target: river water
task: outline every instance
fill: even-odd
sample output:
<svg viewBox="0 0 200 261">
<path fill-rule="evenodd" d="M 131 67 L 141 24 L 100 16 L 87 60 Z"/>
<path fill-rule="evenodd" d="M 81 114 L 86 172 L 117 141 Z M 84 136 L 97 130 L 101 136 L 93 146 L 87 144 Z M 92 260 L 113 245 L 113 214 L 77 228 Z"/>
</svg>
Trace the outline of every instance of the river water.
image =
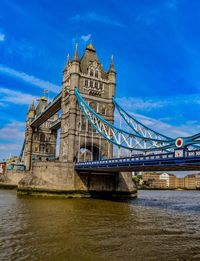
<svg viewBox="0 0 200 261">
<path fill-rule="evenodd" d="M 31 260 L 40 261 L 52 260 L 56 261 L 69 260 L 77 261 L 82 260 L 92 261 L 99 260 L 137 260 L 200 260 L 200 191 L 139 191 L 138 195 L 138 199 L 120 202 L 106 200 L 88 199 L 53 199 L 28 197 L 17 197 L 16 191 L 0 190 L 0 260 Z"/>
</svg>

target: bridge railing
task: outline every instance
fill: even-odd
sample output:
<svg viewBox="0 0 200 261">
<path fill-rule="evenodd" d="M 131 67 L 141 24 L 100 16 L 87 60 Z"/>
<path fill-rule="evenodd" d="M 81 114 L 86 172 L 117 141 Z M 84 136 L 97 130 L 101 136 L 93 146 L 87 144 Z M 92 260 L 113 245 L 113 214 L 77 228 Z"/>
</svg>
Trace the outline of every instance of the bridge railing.
<svg viewBox="0 0 200 261">
<path fill-rule="evenodd" d="M 141 161 L 152 161 L 163 159 L 183 158 L 199 157 L 200 155 L 200 150 L 194 150 L 190 151 L 183 149 L 184 154 L 176 154 L 174 150 L 174 152 L 155 154 L 141 155 L 136 155 L 129 157 L 118 158 L 106 159 L 99 160 L 95 161 L 77 162 L 76 165 L 77 167 L 86 166 L 96 166 L 96 165 L 100 166 L 106 164 L 127 163 Z"/>
<path fill-rule="evenodd" d="M 31 123 L 32 124 L 44 113 L 52 106 L 61 98 L 62 94 L 61 92 L 56 96 L 55 96 L 53 100 L 49 103 L 48 102 L 47 106 L 44 107 L 39 114 L 36 115 L 33 119 Z"/>
</svg>

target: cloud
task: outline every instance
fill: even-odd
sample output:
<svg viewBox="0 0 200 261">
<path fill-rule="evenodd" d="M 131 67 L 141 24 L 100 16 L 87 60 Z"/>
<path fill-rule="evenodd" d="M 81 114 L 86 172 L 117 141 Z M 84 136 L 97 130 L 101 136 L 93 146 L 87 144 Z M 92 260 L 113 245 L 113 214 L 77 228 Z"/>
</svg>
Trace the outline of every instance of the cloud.
<svg viewBox="0 0 200 261">
<path fill-rule="evenodd" d="M 12 143 L 14 144 L 0 144 L 0 161 L 6 160 L 8 158 L 12 156 L 18 156 L 20 152 L 22 144 L 16 144 Z"/>
<path fill-rule="evenodd" d="M 123 104 L 129 110 L 134 107 L 134 111 L 140 111 L 147 112 L 153 110 L 160 109 L 158 108 L 170 107 L 170 108 L 175 106 L 188 105 L 193 104 L 200 105 L 200 94 L 194 94 L 196 95 L 191 94 L 193 95 L 182 95 L 166 97 L 145 97 L 141 98 L 131 97 L 125 97 L 119 98 L 116 100 L 120 103 L 118 104 Z"/>
<path fill-rule="evenodd" d="M 84 42 L 87 42 L 90 38 L 91 40 L 91 34 L 86 34 L 88 35 L 82 35 L 81 38 Z"/>
<path fill-rule="evenodd" d="M 13 121 L 11 123 L 10 121 L 7 125 L 2 128 L 0 128 L 0 140 L 3 141 L 22 141 L 24 137 L 24 134 L 25 122 Z"/>
<path fill-rule="evenodd" d="M 47 89 L 52 92 L 54 93 L 58 93 L 60 91 L 61 87 L 48 81 L 45 81 L 41 79 L 34 77 L 36 76 L 26 74 L 26 73 L 19 71 L 16 70 L 5 66 L 1 64 L 0 65 L 0 73 L 4 74 L 9 76 L 20 80 L 30 84 L 33 85 L 34 85 L 42 89 Z"/>
<path fill-rule="evenodd" d="M 22 147 L 23 142 L 25 133 L 24 132 L 25 126 L 25 122 L 13 121 L 11 122 L 10 122 L 6 125 L 4 127 L 0 128 L 0 142 L 1 140 L 0 147 L 0 160 L 6 159 L 7 158 L 12 155 L 19 155 L 20 151 Z"/>
<path fill-rule="evenodd" d="M 0 42 L 6 41 L 5 40 L 5 34 L 4 34 L 0 32 Z"/>
<path fill-rule="evenodd" d="M 148 98 L 143 98 L 145 99 L 140 98 L 130 97 L 122 97 L 117 99 L 119 103 L 119 104 L 123 104 L 128 110 L 132 108 L 134 105 L 134 110 L 136 111 L 140 110 L 145 111 L 149 111 L 151 110 L 160 108 L 165 106 L 169 103 L 167 101 L 155 100 Z"/>
<path fill-rule="evenodd" d="M 0 107 L 1 105 L 4 106 L 6 102 L 7 103 L 12 103 L 20 105 L 26 105 L 31 103 L 32 101 L 37 99 L 37 97 L 29 94 L 23 93 L 19 91 L 15 91 L 5 88 L 1 88 L 0 86 L 0 92 L 1 96 L 0 101 Z"/>
<path fill-rule="evenodd" d="M 102 23 L 119 27 L 125 27 L 125 25 L 119 21 L 110 18 L 110 17 L 102 15 L 100 15 L 95 12 L 88 12 L 84 14 L 77 14 L 70 18 L 71 21 L 78 22 L 97 22 Z"/>
</svg>

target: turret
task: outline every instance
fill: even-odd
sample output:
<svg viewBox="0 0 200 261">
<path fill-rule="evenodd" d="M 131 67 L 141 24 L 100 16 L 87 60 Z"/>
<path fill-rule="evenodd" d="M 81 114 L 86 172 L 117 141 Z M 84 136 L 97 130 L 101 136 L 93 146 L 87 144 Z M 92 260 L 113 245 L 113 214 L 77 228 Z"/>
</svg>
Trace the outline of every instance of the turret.
<svg viewBox="0 0 200 261">
<path fill-rule="evenodd" d="M 76 47 L 72 62 L 71 61 L 70 74 L 70 88 L 71 90 L 75 88 L 74 87 L 79 85 L 79 79 L 80 69 L 80 65 L 78 51 L 78 44 L 76 44 Z"/>
<path fill-rule="evenodd" d="M 27 113 L 27 120 L 31 119 L 35 116 L 35 112 L 34 99 L 31 104 Z"/>
<path fill-rule="evenodd" d="M 109 84 L 110 88 L 109 88 L 111 96 L 115 96 L 116 78 L 116 72 L 114 66 L 114 58 L 112 54 L 111 59 L 111 61 L 110 66 L 108 72 L 108 76 Z"/>
<path fill-rule="evenodd" d="M 67 69 L 70 63 L 70 55 L 68 53 L 67 57 L 67 61 L 64 68 L 64 72 L 68 70 Z"/>
<path fill-rule="evenodd" d="M 76 47 L 73 59 L 72 61 L 75 62 L 73 61 L 78 62 L 79 61 L 78 50 L 78 43 L 76 43 Z"/>
</svg>

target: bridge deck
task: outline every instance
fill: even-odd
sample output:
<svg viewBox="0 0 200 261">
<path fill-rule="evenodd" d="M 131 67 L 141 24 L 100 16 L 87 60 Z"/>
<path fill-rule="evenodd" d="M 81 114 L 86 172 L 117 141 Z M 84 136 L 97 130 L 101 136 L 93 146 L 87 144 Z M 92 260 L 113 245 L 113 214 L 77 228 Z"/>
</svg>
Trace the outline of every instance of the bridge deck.
<svg viewBox="0 0 200 261">
<path fill-rule="evenodd" d="M 101 160 L 97 161 L 79 162 L 75 164 L 75 169 L 79 172 L 83 172 L 87 171 L 92 172 L 114 172 L 119 171 L 123 172 L 132 171 L 175 171 L 200 170 L 200 151 L 190 151 L 182 157 L 175 156 L 175 153 L 170 153 L 160 154 L 148 156 L 147 155 L 134 157 L 117 158 L 113 159 Z"/>
<path fill-rule="evenodd" d="M 54 99 L 53 101 L 48 104 L 46 108 L 44 108 L 44 109 L 40 114 L 36 116 L 31 123 L 31 127 L 35 127 L 36 128 L 40 126 L 40 125 L 46 121 L 51 117 L 57 112 L 61 109 L 61 99 L 62 95 L 60 92 Z"/>
</svg>

